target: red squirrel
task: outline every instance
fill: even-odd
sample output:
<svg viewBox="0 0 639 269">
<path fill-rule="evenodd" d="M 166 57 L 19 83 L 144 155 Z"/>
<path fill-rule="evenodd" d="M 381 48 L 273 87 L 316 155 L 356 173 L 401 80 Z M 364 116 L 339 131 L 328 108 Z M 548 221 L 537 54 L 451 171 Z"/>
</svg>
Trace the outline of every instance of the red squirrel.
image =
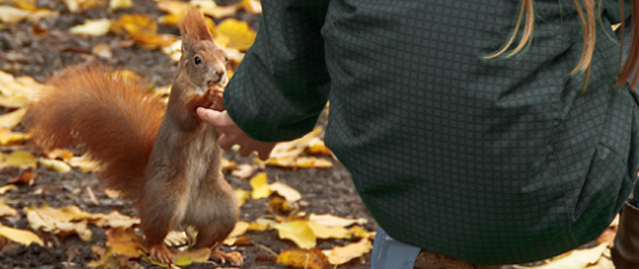
<svg viewBox="0 0 639 269">
<path fill-rule="evenodd" d="M 113 188 L 122 192 L 124 197 L 133 200 L 141 220 L 141 229 L 145 236 L 153 258 L 164 263 L 174 262 L 174 255 L 167 248 L 163 241 L 168 232 L 180 225 L 193 226 L 198 230 L 195 248 L 211 247 L 211 258 L 239 264 L 244 260 L 239 252 L 224 253 L 218 250 L 221 243 L 233 229 L 239 214 L 233 190 L 221 172 L 221 150 L 217 142 L 219 132 L 213 127 L 201 121 L 196 114 L 197 106 L 210 107 L 220 100 L 220 94 L 227 82 L 225 54 L 215 45 L 204 16 L 195 8 L 191 8 L 185 15 L 180 27 L 182 38 L 182 54 L 167 105 L 145 92 L 142 86 L 116 72 L 111 72 L 102 67 L 69 68 L 48 83 L 52 86 L 30 108 L 25 118 L 25 123 L 32 131 L 34 143 L 45 150 L 79 145 L 102 163 L 103 169 L 100 176 Z"/>
</svg>

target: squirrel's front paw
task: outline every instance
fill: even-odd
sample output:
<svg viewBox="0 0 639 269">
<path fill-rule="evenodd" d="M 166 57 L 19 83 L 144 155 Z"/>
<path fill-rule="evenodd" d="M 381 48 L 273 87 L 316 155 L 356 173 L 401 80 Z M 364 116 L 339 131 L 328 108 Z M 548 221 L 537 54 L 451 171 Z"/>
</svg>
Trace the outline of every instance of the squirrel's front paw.
<svg viewBox="0 0 639 269">
<path fill-rule="evenodd" d="M 225 109 L 225 107 L 223 103 L 223 89 L 211 88 L 205 93 L 207 102 L 206 106 L 216 110 L 220 110 L 220 111 Z"/>
</svg>

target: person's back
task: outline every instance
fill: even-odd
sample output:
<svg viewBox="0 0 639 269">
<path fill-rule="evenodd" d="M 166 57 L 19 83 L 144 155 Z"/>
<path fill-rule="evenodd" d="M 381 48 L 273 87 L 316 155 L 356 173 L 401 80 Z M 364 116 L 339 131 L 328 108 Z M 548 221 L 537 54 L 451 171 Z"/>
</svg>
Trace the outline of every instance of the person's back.
<svg viewBox="0 0 639 269">
<path fill-rule="evenodd" d="M 476 264 L 506 264 L 538 260 L 572 249 L 597 237 L 617 213 L 630 192 L 638 170 L 639 114 L 627 86 L 615 87 L 620 50 L 610 26 L 620 20 L 619 1 L 605 0 L 598 14 L 595 50 L 588 71 L 570 76 L 582 54 L 583 42 L 580 16 L 572 1 L 535 1 L 534 37 L 530 46 L 513 57 L 484 58 L 501 49 L 511 34 L 520 15 L 520 0 L 430 1 L 335 0 L 331 1 L 285 1 L 265 2 L 257 39 L 225 91 L 224 102 L 232 119 L 250 136 L 261 141 L 277 141 L 295 138 L 309 131 L 327 100 L 331 103 L 325 142 L 352 174 L 357 189 L 378 223 L 396 240 Z M 590 79 L 584 91 L 586 73 Z"/>
</svg>

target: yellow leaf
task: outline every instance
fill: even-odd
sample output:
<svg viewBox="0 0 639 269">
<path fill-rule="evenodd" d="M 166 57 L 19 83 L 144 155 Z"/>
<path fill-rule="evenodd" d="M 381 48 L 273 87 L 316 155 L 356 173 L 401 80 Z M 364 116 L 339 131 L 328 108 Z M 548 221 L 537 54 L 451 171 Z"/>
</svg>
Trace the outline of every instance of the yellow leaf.
<svg viewBox="0 0 639 269">
<path fill-rule="evenodd" d="M 5 204 L 4 202 L 0 201 L 0 217 L 9 216 L 14 216 L 18 214 L 17 210 Z"/>
<path fill-rule="evenodd" d="M 113 11 L 119 9 L 127 8 L 131 7 L 133 3 L 132 0 L 110 0 L 109 7 L 110 10 Z"/>
<path fill-rule="evenodd" d="M 8 24 L 11 24 L 20 22 L 25 19 L 31 14 L 31 12 L 13 7 L 9 6 L 0 6 L 0 22 Z"/>
<path fill-rule="evenodd" d="M 117 258 L 113 253 L 112 251 L 104 251 L 106 252 L 101 255 L 97 255 L 101 258 L 98 260 L 92 261 L 88 263 L 87 262 L 87 266 L 94 268 L 116 268 L 120 267 L 120 264 Z"/>
<path fill-rule="evenodd" d="M 26 139 L 30 138 L 30 135 L 25 133 L 15 132 L 12 131 L 8 129 L 2 128 L 0 126 L 0 146 L 10 145 L 10 144 L 18 142 L 22 142 L 22 140 L 26 140 Z"/>
<path fill-rule="evenodd" d="M 349 231 L 351 234 L 361 238 L 365 238 L 374 239 L 375 237 L 375 232 L 373 231 L 368 231 L 364 229 L 359 226 L 353 226 Z"/>
<path fill-rule="evenodd" d="M 246 229 L 249 231 L 258 231 L 262 232 L 267 230 L 269 227 L 269 225 L 264 223 L 261 223 L 254 222 L 250 223 L 248 228 Z"/>
<path fill-rule="evenodd" d="M 210 16 L 217 19 L 234 15 L 237 11 L 238 7 L 236 5 L 224 6 L 219 6 L 212 0 L 192 0 L 190 4 L 197 6 L 203 14 Z"/>
<path fill-rule="evenodd" d="M 231 18 L 229 18 L 224 20 L 219 24 L 215 27 L 216 37 L 216 42 L 224 47 L 235 49 L 242 51 L 246 51 L 253 43 L 255 39 L 256 35 L 255 31 L 249 28 L 248 23 Z"/>
<path fill-rule="evenodd" d="M 280 196 L 284 197 L 288 202 L 293 203 L 301 199 L 302 197 L 300 193 L 296 190 L 291 187 L 290 186 L 278 181 L 273 183 L 269 185 L 269 188 L 273 191 L 277 192 Z"/>
<path fill-rule="evenodd" d="M 113 53 L 107 43 L 97 43 L 92 49 L 92 54 L 97 56 L 100 58 L 108 60 L 113 58 Z"/>
<path fill-rule="evenodd" d="M 152 34 L 156 34 L 158 29 L 157 23 L 153 19 L 148 16 L 139 14 L 124 14 L 117 20 L 113 23 L 111 27 L 111 31 L 116 34 L 121 36 L 128 35 L 132 36 L 137 35 L 141 33 Z"/>
<path fill-rule="evenodd" d="M 273 227 L 277 230 L 280 238 L 284 239 L 288 239 L 294 242 L 301 248 L 305 249 L 309 249 L 315 247 L 316 243 L 316 237 L 313 231 L 309 226 L 307 221 L 291 221 L 278 224 Z"/>
<path fill-rule="evenodd" d="M 19 94 L 13 94 L 9 95 L 0 95 L 0 106 L 8 108 L 17 108 L 21 107 L 26 104 L 29 100 L 27 96 Z"/>
<path fill-rule="evenodd" d="M 5 154 L 0 152 L 0 169 L 8 167 L 18 167 L 22 169 L 35 168 L 36 166 L 36 160 L 34 156 L 30 152 L 22 150 L 17 150 L 10 154 Z"/>
<path fill-rule="evenodd" d="M 13 228 L 5 226 L 0 223 L 0 236 L 4 237 L 12 241 L 23 245 L 28 246 L 32 243 L 35 243 L 41 246 L 44 245 L 42 240 L 35 234 L 30 231 Z"/>
<path fill-rule="evenodd" d="M 224 242 L 225 245 L 232 245 L 235 243 L 235 239 L 240 236 L 245 234 L 247 232 L 249 225 L 249 223 L 242 221 L 237 221 L 234 228 Z"/>
<path fill-rule="evenodd" d="M 298 210 L 298 207 L 288 202 L 284 199 L 279 197 L 274 197 L 268 201 L 268 211 L 276 215 L 283 216 L 288 216 L 293 213 L 294 213 L 297 208 Z"/>
<path fill-rule="evenodd" d="M 235 189 L 234 192 L 238 205 L 238 207 L 241 207 L 246 201 L 249 197 L 250 196 L 248 192 L 248 191 L 241 189 Z"/>
<path fill-rule="evenodd" d="M 221 164 L 222 168 L 224 171 L 228 171 L 232 170 L 236 168 L 236 163 L 225 158 L 221 158 Z"/>
<path fill-rule="evenodd" d="M 16 127 L 21 121 L 25 114 L 28 108 L 24 107 L 19 109 L 12 112 L 7 113 L 0 115 L 0 127 L 3 127 L 9 129 Z"/>
<path fill-rule="evenodd" d="M 307 223 L 317 238 L 326 239 L 330 238 L 339 239 L 346 239 L 351 237 L 351 233 L 343 227 L 335 226 L 337 227 L 329 227 L 310 221 Z"/>
<path fill-rule="evenodd" d="M 329 149 L 325 146 L 324 142 L 318 137 L 315 137 L 309 141 L 308 146 L 306 152 L 310 154 L 332 156 L 332 154 Z"/>
<path fill-rule="evenodd" d="M 240 4 L 243 9 L 247 12 L 251 14 L 261 14 L 262 12 L 262 8 L 261 4 L 259 0 L 243 0 Z"/>
<path fill-rule="evenodd" d="M 147 252 L 146 246 L 142 242 L 141 238 L 130 229 L 126 228 L 113 228 L 106 231 L 107 239 L 106 245 L 117 255 L 124 256 L 132 258 L 137 258 L 141 257 L 140 251 Z"/>
<path fill-rule="evenodd" d="M 58 159 L 58 158 L 62 159 L 66 161 L 70 160 L 74 155 L 72 152 L 67 149 L 54 149 L 47 154 L 48 158 L 53 159 Z"/>
<path fill-rule="evenodd" d="M 79 25 L 71 27 L 68 31 L 72 34 L 79 34 L 95 36 L 102 36 L 107 34 L 112 24 L 110 20 L 106 18 L 101 18 L 103 19 L 86 20 L 84 24 Z"/>
<path fill-rule="evenodd" d="M 335 265 L 340 265 L 346 263 L 351 260 L 355 258 L 360 257 L 367 253 L 371 250 L 373 246 L 371 242 L 366 238 L 362 238 L 361 240 L 355 243 L 352 243 L 342 247 L 334 247 L 331 251 L 328 257 L 330 264 Z"/>
<path fill-rule="evenodd" d="M 87 227 L 87 221 L 92 215 L 83 211 L 76 206 L 69 206 L 62 208 L 54 208 L 45 206 L 41 208 L 30 208 L 26 209 L 27 217 L 31 229 L 36 230 L 41 229 L 45 231 L 64 236 L 72 234 L 77 234 L 82 239 L 86 241 L 90 240 L 92 236 L 92 232 Z"/>
<path fill-rule="evenodd" d="M 187 10 L 190 5 L 186 2 L 178 1 L 157 1 L 157 8 L 160 10 L 170 14 L 179 14 L 183 13 Z"/>
<path fill-rule="evenodd" d="M 550 262 L 543 265 L 538 266 L 534 267 L 525 267 L 532 269 L 585 269 L 588 265 L 595 264 L 601 258 L 602 254 L 607 248 L 608 244 L 604 243 L 595 247 L 587 249 L 574 250 L 564 255 L 560 255 L 561 258 L 554 259 Z"/>
<path fill-rule="evenodd" d="M 91 219 L 91 223 L 99 227 L 124 228 L 130 228 L 134 225 L 140 224 L 140 219 L 127 216 L 123 215 L 116 211 L 113 211 L 108 214 L 104 214 L 100 213 L 92 215 Z"/>
<path fill-rule="evenodd" d="M 200 248 L 198 249 L 182 251 L 178 251 L 175 255 L 175 265 L 182 266 L 190 265 L 195 262 L 207 262 L 210 256 L 211 250 L 210 248 Z"/>
<path fill-rule="evenodd" d="M 85 154 L 77 157 L 73 157 L 67 161 L 72 167 L 76 167 L 83 171 L 84 172 L 92 172 L 99 171 L 101 167 L 97 161 L 92 159 L 89 154 Z"/>
<path fill-rule="evenodd" d="M 282 251 L 278 256 L 277 261 L 279 263 L 298 268 L 313 269 L 327 269 L 331 267 L 326 256 L 318 249 L 314 249 L 309 250 L 295 249 L 291 249 Z"/>
<path fill-rule="evenodd" d="M 265 198 L 270 196 L 272 192 L 267 182 L 267 174 L 265 173 L 259 173 L 250 180 L 250 184 L 253 190 L 251 195 L 252 199 L 256 199 L 254 200 Z"/>
<path fill-rule="evenodd" d="M 72 169 L 68 164 L 62 161 L 51 159 L 39 158 L 38 161 L 40 163 L 45 167 L 57 172 L 62 173 L 67 173 L 71 171 Z"/>
<path fill-rule="evenodd" d="M 253 165 L 249 164 L 241 164 L 232 171 L 232 175 L 241 179 L 245 179 L 250 177 L 251 176 L 252 176 L 256 169 Z"/>
<path fill-rule="evenodd" d="M 91 8 L 104 5 L 104 0 L 63 0 L 67 7 L 70 12 L 74 13 L 79 11 L 83 11 Z"/>
<path fill-rule="evenodd" d="M 329 214 L 325 214 L 321 215 L 311 214 L 308 220 L 328 227 L 347 227 L 351 225 L 356 224 L 362 225 L 367 223 L 367 220 L 364 218 L 355 219 L 351 219 L 334 216 Z"/>
<path fill-rule="evenodd" d="M 11 190 L 15 190 L 19 188 L 15 185 L 11 184 L 8 185 L 7 185 L 0 187 L 0 194 L 3 194 Z"/>
</svg>

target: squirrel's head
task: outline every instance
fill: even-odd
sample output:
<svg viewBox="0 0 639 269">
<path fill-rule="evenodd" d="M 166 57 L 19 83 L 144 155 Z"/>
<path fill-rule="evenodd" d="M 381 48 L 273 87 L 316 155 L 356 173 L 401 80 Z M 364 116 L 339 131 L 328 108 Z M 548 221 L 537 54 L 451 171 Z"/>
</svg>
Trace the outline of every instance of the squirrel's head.
<svg viewBox="0 0 639 269">
<path fill-rule="evenodd" d="M 186 12 L 180 25 L 180 30 L 182 38 L 182 54 L 179 65 L 179 68 L 184 70 L 187 78 L 194 85 L 203 92 L 210 88 L 217 88 L 222 89 L 228 81 L 228 77 L 226 71 L 226 56 L 223 50 L 216 46 L 213 40 L 213 36 L 203 15 L 197 8 L 193 7 Z"/>
</svg>

